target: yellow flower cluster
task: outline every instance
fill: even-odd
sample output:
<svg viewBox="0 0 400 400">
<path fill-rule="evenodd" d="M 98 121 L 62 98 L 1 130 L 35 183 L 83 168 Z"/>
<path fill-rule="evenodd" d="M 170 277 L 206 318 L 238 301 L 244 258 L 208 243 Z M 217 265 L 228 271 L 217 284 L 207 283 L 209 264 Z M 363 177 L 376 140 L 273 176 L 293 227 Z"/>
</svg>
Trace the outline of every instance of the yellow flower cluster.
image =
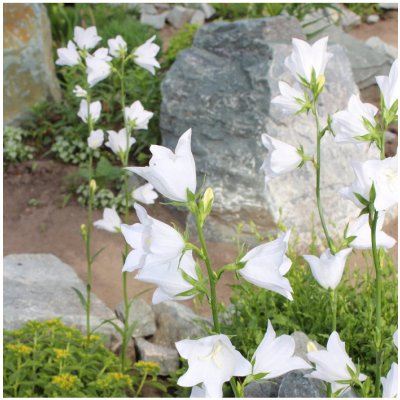
<svg viewBox="0 0 400 400">
<path fill-rule="evenodd" d="M 64 373 L 56 376 L 52 378 L 52 383 L 56 385 L 60 388 L 65 390 L 69 390 L 73 388 L 77 384 L 79 380 L 77 376 L 72 375 L 68 373 Z"/>
<path fill-rule="evenodd" d="M 16 343 L 18 344 L 10 344 L 6 347 L 10 350 L 18 354 L 23 355 L 29 354 L 31 353 L 33 349 L 30 347 L 20 343 Z"/>
<path fill-rule="evenodd" d="M 69 357 L 70 356 L 70 352 L 66 349 L 64 349 L 54 348 L 53 350 L 56 356 L 56 359 L 65 359 Z"/>
<path fill-rule="evenodd" d="M 112 387 L 117 382 L 122 382 L 127 386 L 131 386 L 132 384 L 132 380 L 130 376 L 122 373 L 116 372 L 110 372 L 112 373 L 108 373 L 103 377 L 96 380 L 96 383 L 99 388 L 103 390 Z"/>
<path fill-rule="evenodd" d="M 160 368 L 160 366 L 156 363 L 148 361 L 144 361 L 143 360 L 136 362 L 134 365 L 135 368 L 143 372 L 146 372 L 152 374 L 156 374 L 159 372 Z"/>
</svg>

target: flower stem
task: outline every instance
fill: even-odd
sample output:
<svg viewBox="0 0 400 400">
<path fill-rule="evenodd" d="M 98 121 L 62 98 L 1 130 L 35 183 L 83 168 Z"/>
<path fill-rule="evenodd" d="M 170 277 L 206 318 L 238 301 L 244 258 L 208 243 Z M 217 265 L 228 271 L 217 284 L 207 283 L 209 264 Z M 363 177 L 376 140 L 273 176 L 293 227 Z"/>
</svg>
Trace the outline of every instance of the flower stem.
<svg viewBox="0 0 400 400">
<path fill-rule="evenodd" d="M 138 388 L 135 394 L 135 397 L 139 397 L 140 394 L 142 390 L 147 377 L 147 371 L 145 371 Z"/>
<path fill-rule="evenodd" d="M 198 235 L 200 241 L 202 252 L 204 256 L 204 261 L 206 265 L 210 283 L 210 302 L 212 311 L 214 330 L 217 333 L 221 333 L 220 325 L 218 315 L 217 303 L 216 290 L 216 277 L 211 265 L 210 259 L 204 237 L 200 214 L 199 211 L 196 215 L 196 224 Z"/>
<path fill-rule="evenodd" d="M 130 307 L 127 284 L 127 272 L 123 272 L 122 275 L 123 291 L 124 313 L 125 314 L 124 321 L 124 326 L 122 338 L 121 359 L 121 369 L 123 373 L 126 368 L 127 352 L 130 339 L 128 336 L 129 332 L 129 319 Z M 125 113 L 125 59 L 123 56 L 121 63 L 120 83 L 121 97 L 121 106 L 124 117 L 124 125 L 127 132 L 126 139 L 126 150 L 124 155 L 121 159 L 123 167 L 128 166 L 129 154 L 129 141 L 130 131 L 126 120 Z M 130 194 L 128 188 L 128 175 L 124 170 L 124 192 L 125 200 L 124 221 L 127 225 L 129 214 L 129 200 Z M 130 249 L 129 248 L 127 242 L 125 242 L 123 257 L 124 263 Z"/>
<path fill-rule="evenodd" d="M 335 289 L 329 291 L 330 300 L 332 313 L 332 332 L 336 331 L 337 321 L 337 290 Z"/>
<path fill-rule="evenodd" d="M 319 215 L 321 223 L 328 246 L 333 256 L 335 253 L 332 240 L 330 237 L 325 220 L 324 214 L 321 201 L 320 192 L 321 168 L 321 140 L 323 136 L 321 133 L 319 118 L 316 102 L 314 102 L 312 111 L 314 115 L 317 129 L 317 140 L 316 153 L 317 151 L 315 167 L 316 171 L 316 198 Z"/>
<path fill-rule="evenodd" d="M 93 199 L 94 193 L 92 189 L 91 183 L 93 176 L 93 153 L 91 149 L 89 149 L 88 176 L 89 197 L 88 204 L 88 218 L 85 241 L 86 239 L 86 243 L 87 279 L 87 289 L 86 312 L 86 324 L 87 342 L 87 346 L 89 349 L 91 331 L 90 326 L 91 296 L 92 282 L 92 262 L 93 262 L 91 254 L 91 237 L 92 217 Z M 88 108 L 87 111 L 88 131 L 88 135 L 90 135 L 93 129 L 93 121 L 90 112 L 90 97 L 88 94 L 87 99 Z"/>
<path fill-rule="evenodd" d="M 376 348 L 376 356 L 375 379 L 375 397 L 379 397 L 381 381 L 382 354 L 382 350 L 381 346 L 382 342 L 382 327 L 381 304 L 382 299 L 381 276 L 381 269 L 376 240 L 376 236 L 378 216 L 378 211 L 375 210 L 373 206 L 370 206 L 370 211 L 369 215 L 371 230 L 371 236 L 373 259 L 376 274 L 375 285 L 375 298 L 376 328 L 375 326 L 376 334 L 375 342 Z"/>
</svg>

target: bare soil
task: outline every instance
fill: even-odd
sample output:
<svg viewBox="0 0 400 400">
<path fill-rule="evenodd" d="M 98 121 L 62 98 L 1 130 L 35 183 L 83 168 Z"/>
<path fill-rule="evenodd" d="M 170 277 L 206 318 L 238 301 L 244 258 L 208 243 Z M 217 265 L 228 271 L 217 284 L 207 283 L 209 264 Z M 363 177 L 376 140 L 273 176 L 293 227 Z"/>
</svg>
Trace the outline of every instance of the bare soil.
<svg viewBox="0 0 400 400">
<path fill-rule="evenodd" d="M 80 233 L 80 225 L 85 222 L 87 217 L 86 210 L 73 200 L 63 207 L 62 188 L 65 184 L 65 176 L 76 171 L 76 167 L 69 166 L 50 160 L 39 160 L 10 166 L 4 174 L 4 217 L 3 222 L 4 234 L 3 239 L 4 255 L 19 253 L 52 253 L 74 268 L 77 273 L 82 279 L 86 278 L 85 250 Z M 121 301 L 122 286 L 121 265 L 121 252 L 124 244 L 122 236 L 93 229 L 93 250 L 107 246 L 95 262 L 93 274 L 93 292 L 112 309 Z M 388 18 L 374 25 L 363 25 L 351 32 L 357 37 L 364 39 L 375 35 L 397 47 L 397 12 L 387 14 Z M 214 265 L 218 267 L 232 261 L 236 256 L 236 248 L 233 244 L 217 243 L 210 243 L 210 252 Z M 147 207 L 149 214 L 168 223 L 175 222 L 182 228 L 184 215 L 157 204 Z M 232 274 L 226 274 L 218 291 L 218 298 L 229 304 L 230 289 L 228 285 L 233 282 Z M 136 281 L 131 274 L 129 281 L 129 294 L 133 296 L 144 289 L 152 286 Z M 386 232 L 397 239 L 397 220 L 385 228 Z M 376 90 L 363 92 L 364 101 L 376 102 Z M 100 219 L 103 213 L 97 209 L 94 213 L 94 220 Z M 362 259 L 358 257 L 352 259 L 351 264 L 359 264 Z M 148 302 L 151 298 L 152 290 L 143 296 Z M 206 308 L 201 308 L 200 313 L 207 313 Z M 172 32 L 168 31 L 165 36 L 170 37 Z M 393 253 L 397 261 L 397 249 Z M 193 307 L 193 303 L 189 300 L 188 305 Z M 132 214 L 132 223 L 136 220 Z"/>
</svg>

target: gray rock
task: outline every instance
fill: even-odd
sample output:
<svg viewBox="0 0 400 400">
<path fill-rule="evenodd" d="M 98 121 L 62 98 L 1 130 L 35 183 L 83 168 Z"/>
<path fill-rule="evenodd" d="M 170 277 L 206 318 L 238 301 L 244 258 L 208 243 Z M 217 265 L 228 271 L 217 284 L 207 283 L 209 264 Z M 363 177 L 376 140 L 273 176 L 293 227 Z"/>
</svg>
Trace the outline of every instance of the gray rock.
<svg viewBox="0 0 400 400">
<path fill-rule="evenodd" d="M 58 101 L 61 96 L 57 78 L 56 79 L 52 47 L 51 29 L 45 6 L 41 4 L 14 4 L 10 3 L 4 5 L 3 58 L 3 66 L 4 92 L 3 97 L 4 105 L 3 116 L 5 124 L 10 124 L 29 117 L 31 107 L 35 104 L 48 98 Z"/>
<path fill-rule="evenodd" d="M 142 24 L 151 26 L 156 29 L 160 29 L 164 28 L 166 21 L 166 19 L 169 13 L 167 10 L 166 12 L 159 14 L 151 15 L 153 14 L 146 14 L 142 13 L 140 17 L 140 21 Z"/>
<path fill-rule="evenodd" d="M 279 390 L 280 385 L 283 378 L 279 377 L 272 380 L 262 380 L 254 381 L 247 385 L 244 390 L 244 398 L 277 398 Z"/>
<path fill-rule="evenodd" d="M 191 18 L 195 11 L 194 9 L 191 9 L 180 6 L 175 6 L 169 13 L 167 17 L 168 22 L 173 26 L 178 29 L 181 28 L 184 24 L 189 22 Z"/>
<path fill-rule="evenodd" d="M 398 3 L 379 3 L 379 7 L 384 10 L 397 10 L 398 8 Z"/>
<path fill-rule="evenodd" d="M 398 56 L 398 50 L 397 48 L 386 43 L 378 37 L 377 36 L 373 36 L 369 38 L 368 38 L 365 44 L 375 50 L 377 50 L 381 52 L 384 52 L 387 56 L 393 60 Z"/>
<path fill-rule="evenodd" d="M 302 332 L 296 331 L 290 335 L 295 341 L 295 351 L 294 355 L 303 358 L 304 360 L 308 362 L 307 353 L 308 353 L 307 346 L 310 341 L 310 340 L 307 335 Z M 319 350 L 324 349 L 324 347 L 319 344 L 315 341 L 311 341 Z"/>
<path fill-rule="evenodd" d="M 216 11 L 214 7 L 207 3 L 201 3 L 201 8 L 205 15 L 205 18 L 208 19 L 215 15 Z"/>
<path fill-rule="evenodd" d="M 179 136 L 191 126 L 193 132 L 192 143 L 199 183 L 206 174 L 207 184 L 213 187 L 215 196 L 214 208 L 206 228 L 206 237 L 210 240 L 230 240 L 236 232 L 236 223 L 254 220 L 261 231 L 272 231 L 280 217 L 280 208 L 283 207 L 283 222 L 288 226 L 295 226 L 301 234 L 301 240 L 308 243 L 312 227 L 311 212 L 316 209 L 312 186 L 315 176 L 311 165 L 271 181 L 265 189 L 263 173 L 259 171 L 266 153 L 259 136 L 266 132 L 272 136 L 296 146 L 303 144 L 307 153 L 314 153 L 315 124 L 311 116 L 285 116 L 279 108 L 270 104 L 271 99 L 279 94 L 278 81 L 283 80 L 293 84 L 293 78 L 284 65 L 284 59 L 292 52 L 291 37 L 304 38 L 300 25 L 295 19 L 281 16 L 272 18 L 210 23 L 199 29 L 193 43 L 193 47 L 180 53 L 161 85 L 162 97 L 160 124 L 164 145 L 174 148 Z M 326 136 L 323 143 L 322 198 L 328 221 L 334 220 L 338 226 L 336 232 L 347 223 L 349 218 L 358 214 L 358 210 L 348 201 L 342 200 L 337 193 L 337 189 L 353 181 L 351 162 L 354 158 L 354 147 L 334 145 L 332 136 Z M 342 47 L 335 44 L 328 49 L 334 56 L 329 62 L 326 69 L 326 90 L 321 99 L 320 111 L 323 121 L 328 114 L 346 107 L 349 97 L 358 91 L 353 79 L 350 64 Z M 246 225 L 242 235 L 248 238 L 255 237 Z M 360 159 L 366 159 L 370 155 L 358 154 Z"/>
<path fill-rule="evenodd" d="M 51 254 L 17 254 L 4 257 L 3 274 L 4 293 L 3 298 L 4 302 L 3 309 L 3 328 L 9 330 L 17 329 L 30 320 L 37 320 L 41 321 L 61 317 L 62 322 L 86 332 L 86 314 L 79 300 L 72 287 L 78 288 L 85 296 L 86 290 L 84 284 L 72 268 Z M 94 328 L 101 324 L 103 320 L 114 318 L 113 314 L 97 296 L 92 293 L 91 302 L 91 327 Z M 105 335 L 111 340 L 116 333 L 114 328 L 109 324 L 104 324 L 95 332 Z"/>
<path fill-rule="evenodd" d="M 152 343 L 142 338 L 136 338 L 135 341 L 138 355 L 140 360 L 153 362 L 157 363 L 160 367 L 160 375 L 165 376 L 176 371 L 179 367 L 179 356 L 177 351 L 173 349 L 158 345 Z"/>
<path fill-rule="evenodd" d="M 366 21 L 367 23 L 372 24 L 379 22 L 380 18 L 379 15 L 373 14 L 372 15 L 368 15 Z"/>
<path fill-rule="evenodd" d="M 140 4 L 140 9 L 142 14 L 146 14 L 155 15 L 158 13 L 156 8 L 154 4 L 148 3 L 144 3 Z"/>
<path fill-rule="evenodd" d="M 196 10 L 192 16 L 190 22 L 192 24 L 203 25 L 205 22 L 205 16 L 202 10 Z"/>
<path fill-rule="evenodd" d="M 195 314 L 191 309 L 183 305 L 173 301 L 168 301 L 152 306 L 156 316 L 157 330 L 152 339 L 153 343 L 175 349 L 175 342 L 188 338 L 196 339 L 205 336 L 207 332 L 203 326 L 209 324 L 209 322 Z"/>
<path fill-rule="evenodd" d="M 136 338 L 139 337 L 145 337 L 153 335 L 156 331 L 155 313 L 153 311 L 150 305 L 147 304 L 147 302 L 140 298 L 137 298 L 132 301 L 130 308 L 129 317 L 129 324 L 135 322 L 136 324 L 135 330 L 133 332 L 132 337 Z M 125 321 L 125 314 L 124 303 L 121 303 L 116 306 L 115 312 L 116 316 L 123 322 Z"/>
<path fill-rule="evenodd" d="M 323 13 L 319 12 L 315 12 L 306 16 L 304 20 L 304 25 L 312 21 L 318 21 L 315 23 L 304 27 L 304 33 L 307 35 L 325 28 L 313 37 L 313 41 L 325 36 L 329 36 L 329 43 L 334 43 L 339 44 L 343 47 L 350 62 L 355 82 L 360 89 L 366 88 L 372 85 L 376 84 L 375 76 L 380 75 L 388 75 L 392 62 L 392 58 L 386 55 L 384 51 L 377 49 L 374 51 L 362 41 L 355 38 L 349 34 L 344 32 L 341 28 L 332 24 L 325 18 Z"/>
<path fill-rule="evenodd" d="M 324 385 L 320 380 L 309 378 L 305 376 L 313 370 L 295 370 L 297 371 L 292 371 L 284 375 L 278 393 L 278 397 L 289 398 L 315 398 L 326 397 Z"/>
<path fill-rule="evenodd" d="M 361 16 L 348 9 L 348 8 L 341 4 L 338 4 L 341 10 L 340 19 L 340 23 L 342 27 L 345 31 L 348 31 L 355 27 L 361 25 Z"/>
</svg>

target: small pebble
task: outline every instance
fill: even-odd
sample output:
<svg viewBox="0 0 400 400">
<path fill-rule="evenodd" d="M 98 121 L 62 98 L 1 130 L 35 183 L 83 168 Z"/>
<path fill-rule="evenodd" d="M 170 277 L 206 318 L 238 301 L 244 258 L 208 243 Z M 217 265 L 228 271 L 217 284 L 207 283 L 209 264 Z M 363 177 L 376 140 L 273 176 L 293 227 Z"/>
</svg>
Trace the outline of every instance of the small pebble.
<svg viewBox="0 0 400 400">
<path fill-rule="evenodd" d="M 380 19 L 379 15 L 373 14 L 374 15 L 369 15 L 367 18 L 367 23 L 372 24 L 378 22 Z"/>
</svg>

